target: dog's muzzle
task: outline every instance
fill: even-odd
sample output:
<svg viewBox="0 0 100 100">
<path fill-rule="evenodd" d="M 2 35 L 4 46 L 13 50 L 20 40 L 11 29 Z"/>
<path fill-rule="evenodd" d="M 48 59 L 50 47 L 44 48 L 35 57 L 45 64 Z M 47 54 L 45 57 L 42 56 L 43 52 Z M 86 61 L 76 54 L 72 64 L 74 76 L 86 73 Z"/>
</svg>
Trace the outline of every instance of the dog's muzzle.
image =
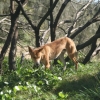
<svg viewBox="0 0 100 100">
<path fill-rule="evenodd" d="M 33 68 L 38 68 L 40 64 L 39 63 L 35 63 L 33 66 Z"/>
<path fill-rule="evenodd" d="M 38 68 L 40 64 L 38 63 L 36 63 L 36 65 Z"/>
</svg>

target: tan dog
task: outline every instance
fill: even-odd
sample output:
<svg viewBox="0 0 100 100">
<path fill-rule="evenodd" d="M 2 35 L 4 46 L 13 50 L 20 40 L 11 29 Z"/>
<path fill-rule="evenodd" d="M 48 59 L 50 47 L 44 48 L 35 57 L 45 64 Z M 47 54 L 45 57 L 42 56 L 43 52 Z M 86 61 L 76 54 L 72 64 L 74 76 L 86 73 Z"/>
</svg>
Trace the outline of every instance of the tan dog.
<svg viewBox="0 0 100 100">
<path fill-rule="evenodd" d="M 59 57 L 60 61 L 63 62 L 63 63 L 65 67 L 66 63 L 64 59 L 64 55 L 66 51 L 67 52 L 70 59 L 74 62 L 76 66 L 75 67 L 77 70 L 77 62 L 78 64 L 77 59 L 77 52 L 75 44 L 72 39 L 71 39 L 67 37 L 63 37 L 63 38 L 58 39 L 50 43 L 46 44 L 43 46 L 33 49 L 30 47 L 28 47 L 30 55 L 31 55 L 31 57 L 35 64 L 36 66 L 36 64 L 39 65 L 41 61 L 42 62 L 48 70 L 49 67 L 50 69 L 50 60 L 52 60 Z"/>
</svg>

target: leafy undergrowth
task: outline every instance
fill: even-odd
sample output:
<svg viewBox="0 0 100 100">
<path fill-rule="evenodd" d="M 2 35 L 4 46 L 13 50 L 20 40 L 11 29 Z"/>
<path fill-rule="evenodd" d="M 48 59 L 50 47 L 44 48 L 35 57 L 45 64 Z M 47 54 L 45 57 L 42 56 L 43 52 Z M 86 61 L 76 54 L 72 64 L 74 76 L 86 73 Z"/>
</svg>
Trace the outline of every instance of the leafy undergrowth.
<svg viewBox="0 0 100 100">
<path fill-rule="evenodd" d="M 8 65 L 6 59 L 3 64 L 3 68 L 4 70 L 3 75 L 0 76 L 0 100 L 100 100 L 100 64 L 96 62 L 85 64 L 87 65 L 83 65 L 79 63 L 79 67 L 77 71 L 75 69 L 72 63 L 67 63 L 67 70 L 65 71 L 62 70 L 63 68 L 61 63 L 59 61 L 59 64 L 55 66 L 54 67 L 53 65 L 51 70 L 44 70 L 44 67 L 41 66 L 41 67 L 37 69 L 33 69 L 32 66 L 32 62 L 28 60 L 25 60 L 21 66 L 19 63 L 19 59 L 17 62 L 17 67 L 16 71 L 12 72 L 8 71 Z"/>
</svg>

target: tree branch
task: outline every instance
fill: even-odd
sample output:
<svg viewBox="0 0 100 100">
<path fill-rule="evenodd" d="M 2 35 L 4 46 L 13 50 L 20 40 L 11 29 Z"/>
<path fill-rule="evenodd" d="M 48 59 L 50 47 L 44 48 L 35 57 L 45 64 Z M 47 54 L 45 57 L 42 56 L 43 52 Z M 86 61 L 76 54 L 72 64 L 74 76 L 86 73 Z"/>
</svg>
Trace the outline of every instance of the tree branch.
<svg viewBox="0 0 100 100">
<path fill-rule="evenodd" d="M 42 24 L 45 20 L 50 14 L 52 12 L 56 5 L 59 0 L 55 0 L 55 2 L 51 5 L 53 6 L 49 8 L 47 12 L 44 16 L 40 21 L 41 22 L 39 22 L 37 27 L 40 28 Z"/>
<path fill-rule="evenodd" d="M 100 51 L 100 43 L 99 45 L 94 51 L 92 55 L 92 57 L 96 56 Z"/>
<path fill-rule="evenodd" d="M 83 64 L 86 64 L 90 59 L 93 52 L 96 48 L 96 46 L 97 38 L 93 40 L 91 44 L 92 44 L 91 47 L 90 51 L 88 53 L 85 58 L 83 62 Z M 96 34 L 100 34 L 100 27 L 99 25 L 97 32 L 96 30 Z"/>
<path fill-rule="evenodd" d="M 71 25 L 68 31 L 68 36 L 70 36 L 71 32 L 76 25 L 77 20 L 82 16 L 87 7 L 91 4 L 93 0 L 89 0 L 88 3 L 83 5 L 76 14 L 75 18 L 73 22 L 72 27 Z"/>
<path fill-rule="evenodd" d="M 100 19 L 97 18 L 97 17 L 100 13 L 100 7 L 99 9 L 93 17 L 93 19 L 92 17 L 89 21 L 88 20 L 86 24 L 81 27 L 80 27 L 69 37 L 72 38 L 73 38 L 77 35 L 87 27 L 93 23 L 99 21 L 100 21 Z"/>
<path fill-rule="evenodd" d="M 83 49 L 85 47 L 89 45 L 95 40 L 98 38 L 100 38 L 100 33 L 98 34 L 96 34 L 87 41 L 84 43 L 80 45 L 77 45 L 77 50 Z M 99 28 L 98 30 L 100 30 L 100 25 Z"/>
<path fill-rule="evenodd" d="M 34 31 L 36 28 L 35 24 L 34 26 L 33 24 L 29 17 L 27 15 L 24 10 L 21 2 L 19 1 L 21 0 L 15 0 L 19 5 L 21 9 L 22 13 L 29 23 L 33 29 Z"/>
</svg>

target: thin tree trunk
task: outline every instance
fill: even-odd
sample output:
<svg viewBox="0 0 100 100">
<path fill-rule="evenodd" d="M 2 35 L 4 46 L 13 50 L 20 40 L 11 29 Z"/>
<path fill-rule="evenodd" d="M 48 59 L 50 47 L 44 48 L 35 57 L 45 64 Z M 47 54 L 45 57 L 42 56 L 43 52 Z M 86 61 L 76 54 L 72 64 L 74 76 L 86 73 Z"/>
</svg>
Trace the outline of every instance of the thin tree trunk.
<svg viewBox="0 0 100 100">
<path fill-rule="evenodd" d="M 51 11 L 50 16 L 50 30 L 51 40 L 52 42 L 55 38 L 55 34 L 52 32 L 54 32 L 53 29 L 54 26 L 53 21 L 53 15 Z M 52 7 L 53 1 L 54 0 L 50 0 L 50 7 Z"/>
<path fill-rule="evenodd" d="M 40 41 L 39 43 L 40 38 L 39 33 L 39 28 L 37 28 L 36 27 L 35 32 L 36 43 L 36 47 L 40 47 Z"/>
<path fill-rule="evenodd" d="M 54 40 L 53 41 L 55 40 L 55 35 L 56 37 L 55 31 L 60 17 L 64 10 L 66 6 L 69 2 L 71 0 L 65 0 L 60 9 L 56 17 L 54 24 L 53 32 L 54 36 Z"/>
</svg>

